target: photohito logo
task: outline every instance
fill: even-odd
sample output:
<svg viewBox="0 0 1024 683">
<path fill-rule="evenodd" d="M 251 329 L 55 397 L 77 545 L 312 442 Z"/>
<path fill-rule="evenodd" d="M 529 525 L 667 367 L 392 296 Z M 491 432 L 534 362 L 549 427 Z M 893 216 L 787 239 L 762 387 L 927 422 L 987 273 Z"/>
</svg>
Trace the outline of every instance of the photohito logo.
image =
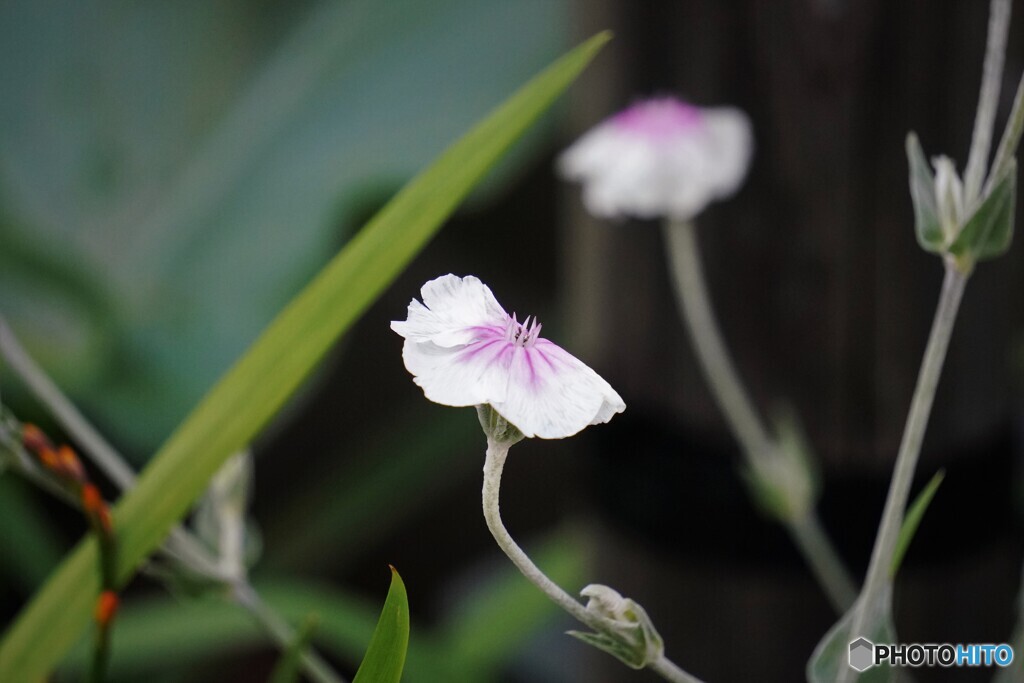
<svg viewBox="0 0 1024 683">
<path fill-rule="evenodd" d="M 875 644 L 861 636 L 849 644 L 849 666 L 859 672 L 878 665 L 887 664 L 894 667 L 920 667 L 924 666 L 959 667 L 973 667 L 1008 666 L 1014 661 L 1014 652 L 1011 646 L 1005 643 L 997 644 Z"/>
</svg>

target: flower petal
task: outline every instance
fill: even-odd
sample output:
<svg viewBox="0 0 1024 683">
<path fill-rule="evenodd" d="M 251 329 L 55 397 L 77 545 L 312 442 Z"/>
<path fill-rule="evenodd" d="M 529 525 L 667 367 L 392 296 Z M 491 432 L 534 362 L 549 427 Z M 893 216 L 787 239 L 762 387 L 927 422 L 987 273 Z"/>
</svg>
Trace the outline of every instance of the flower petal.
<svg viewBox="0 0 1024 683">
<path fill-rule="evenodd" d="M 494 297 L 490 289 L 474 276 L 462 278 L 449 274 L 429 281 L 421 289 L 423 304 L 413 298 L 408 308 L 407 321 L 392 321 L 391 328 L 406 339 L 424 342 L 428 341 L 440 347 L 453 347 L 471 343 L 480 336 L 480 328 L 504 328 L 506 313 Z"/>
<path fill-rule="evenodd" d="M 612 387 L 595 372 L 578 359 L 546 339 L 539 339 L 530 347 L 513 347 L 508 373 L 507 398 L 502 401 L 490 401 L 492 407 L 528 437 L 563 438 L 577 433 L 589 425 L 606 422 L 615 414 L 625 410 L 625 404 Z"/>
<path fill-rule="evenodd" d="M 749 118 L 740 110 L 728 107 L 705 109 L 704 123 L 707 129 L 707 153 L 714 163 L 707 163 L 705 168 L 715 199 L 722 199 L 732 195 L 738 190 L 748 170 L 754 147 L 752 127 Z"/>
<path fill-rule="evenodd" d="M 501 337 L 491 337 L 460 347 L 444 347 L 431 342 L 420 342 L 407 338 L 403 350 L 403 358 L 406 368 L 414 377 L 416 384 L 423 388 L 425 396 L 432 401 L 448 406 L 470 406 L 501 401 L 506 398 L 513 344 Z"/>
</svg>

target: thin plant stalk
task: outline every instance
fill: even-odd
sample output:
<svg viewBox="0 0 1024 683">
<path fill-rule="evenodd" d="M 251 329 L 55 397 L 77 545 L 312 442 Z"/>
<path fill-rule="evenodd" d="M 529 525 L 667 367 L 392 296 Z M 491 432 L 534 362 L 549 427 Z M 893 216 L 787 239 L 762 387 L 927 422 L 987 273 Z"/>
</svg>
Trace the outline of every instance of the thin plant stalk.
<svg viewBox="0 0 1024 683">
<path fill-rule="evenodd" d="M 19 378 L 109 479 L 123 492 L 135 487 L 136 473 L 122 456 L 92 425 L 23 348 L 5 321 L 0 316 L 0 358 Z M 283 652 L 293 645 L 295 632 L 280 615 L 262 601 L 256 590 L 246 581 L 231 577 L 232 586 L 231 598 L 250 613 L 277 643 Z M 207 577 L 225 579 L 218 564 L 199 540 L 181 525 L 175 525 L 161 550 L 165 555 L 180 560 Z M 317 683 L 344 683 L 344 679 L 334 672 L 312 647 L 307 646 L 300 657 L 305 673 Z M 36 467 L 17 458 L 20 471 L 49 490 L 59 492 Z M 98 634 L 97 650 L 105 663 L 109 650 L 109 632 Z M 60 496 L 75 506 L 76 501 Z M 98 663 L 90 674 L 96 675 Z"/>
<path fill-rule="evenodd" d="M 946 354 L 965 287 L 973 265 L 972 259 L 959 265 L 951 256 L 947 256 L 941 293 L 912 400 L 883 513 L 864 584 L 851 624 L 851 638 L 863 634 L 867 610 L 892 581 L 892 563 L 904 517 L 909 493 Z M 1000 91 L 1012 0 L 991 0 L 986 52 L 978 103 L 965 177 L 964 202 L 970 216 L 971 208 L 978 201 L 990 149 L 996 108 Z M 990 172 L 989 183 L 999 180 L 998 174 L 1013 155 L 1020 130 L 1021 98 L 1018 92 L 1007 128 Z M 852 669 L 844 669 L 841 680 L 848 680 Z"/>
<path fill-rule="evenodd" d="M 511 537 L 501 520 L 499 500 L 501 478 L 510 445 L 496 442 L 488 438 L 483 480 L 482 499 L 483 514 L 489 530 L 499 546 L 524 576 L 536 586 L 556 604 L 576 619 L 597 632 L 608 632 L 614 628 L 613 622 L 589 611 L 580 603 L 545 575 Z M 702 683 L 698 679 L 682 669 L 662 655 L 658 660 L 648 663 L 647 667 L 656 672 L 664 679 L 673 683 Z"/>
<path fill-rule="evenodd" d="M 665 238 L 668 248 L 669 264 L 675 292 L 701 367 L 721 411 L 748 458 L 757 458 L 775 449 L 775 443 L 764 426 L 735 368 L 714 315 L 704 275 L 697 242 L 696 225 L 688 221 L 669 221 L 665 227 Z"/>
<path fill-rule="evenodd" d="M 788 520 L 785 525 L 790 535 L 836 612 L 841 614 L 851 607 L 857 595 L 854 584 L 845 566 L 837 553 L 821 523 L 817 514 L 811 509 L 805 514 Z"/>
<path fill-rule="evenodd" d="M 990 152 L 993 128 L 999 97 L 1011 12 L 1012 0 L 991 0 L 988 28 L 987 44 L 977 108 L 967 166 L 965 170 L 964 191 L 964 204 L 969 211 L 979 197 Z"/>
<path fill-rule="evenodd" d="M 299 636 L 286 620 L 264 602 L 257 591 L 246 581 L 240 581 L 233 587 L 233 598 L 236 603 L 242 606 L 257 620 L 267 633 L 271 635 L 284 653 L 294 644 Z M 303 670 L 316 683 L 344 683 L 344 679 L 337 675 L 327 662 L 312 648 L 306 646 L 299 655 Z"/>
<path fill-rule="evenodd" d="M 910 490 L 946 354 L 965 286 L 969 275 L 961 271 L 952 262 L 947 262 L 941 293 L 908 415 L 883 513 L 861 595 L 851 626 L 851 637 L 863 635 L 865 611 L 891 580 L 891 567 L 908 500 Z"/>
<path fill-rule="evenodd" d="M 106 678 L 105 674 L 110 656 L 110 630 L 109 626 L 103 627 L 97 627 L 93 656 L 88 679 L 89 683 L 102 683 Z"/>
<path fill-rule="evenodd" d="M 1024 75 L 1022 75 L 1015 94 L 1010 115 L 994 159 L 983 193 L 985 197 L 991 192 L 997 181 L 1001 180 L 1015 154 L 1018 145 L 1024 128 Z"/>
<path fill-rule="evenodd" d="M 0 357 L 50 412 L 59 424 L 72 436 L 84 452 L 88 453 L 95 463 L 114 484 L 123 491 L 133 487 L 136 479 L 135 473 L 120 455 L 85 418 L 49 377 L 33 360 L 21 345 L 5 321 L 0 317 Z"/>
<path fill-rule="evenodd" d="M 670 271 L 676 296 L 699 363 L 712 394 L 740 446 L 748 463 L 772 456 L 779 447 L 764 425 L 733 363 L 714 315 L 700 257 L 695 225 L 688 221 L 667 221 L 664 226 Z M 799 515 L 780 518 L 796 544 L 819 584 L 838 613 L 843 613 L 852 605 L 857 593 L 855 585 L 839 555 L 822 527 L 812 504 Z"/>
</svg>

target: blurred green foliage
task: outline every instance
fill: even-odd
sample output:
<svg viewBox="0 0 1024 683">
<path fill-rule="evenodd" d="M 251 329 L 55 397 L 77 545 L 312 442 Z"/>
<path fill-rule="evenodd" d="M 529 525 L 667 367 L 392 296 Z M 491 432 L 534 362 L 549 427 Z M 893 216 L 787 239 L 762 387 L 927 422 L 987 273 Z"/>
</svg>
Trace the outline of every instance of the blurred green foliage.
<svg viewBox="0 0 1024 683">
<path fill-rule="evenodd" d="M 136 483 L 112 511 L 118 540 L 116 582 L 125 583 L 178 519 L 185 515 L 219 467 L 232 453 L 246 447 L 283 405 L 335 341 L 402 270 L 490 168 L 574 80 L 610 37 L 602 33 L 564 56 L 527 83 L 443 153 L 396 195 L 286 307 L 172 434 Z M 96 593 L 96 548 L 91 539 L 73 551 L 22 613 L 0 643 L 0 676 L 39 677 L 54 665 L 89 619 L 89 602 Z"/>
<path fill-rule="evenodd" d="M 442 621 L 431 629 L 414 622 L 403 680 L 407 683 L 442 683 L 495 680 L 501 666 L 509 663 L 539 628 L 556 620 L 559 609 L 506 562 L 498 570 L 459 594 Z M 173 680 L 215 680 L 200 672 L 212 661 L 270 645 L 267 637 L 241 608 L 213 598 L 180 602 L 168 596 L 126 603 L 117 620 L 110 681 L 148 680 L 159 672 L 170 673 Z M 264 599 L 295 624 L 314 612 L 318 619 L 312 642 L 334 658 L 352 664 L 359 661 L 372 635 L 379 607 L 340 589 L 312 582 L 277 578 L 255 582 Z M 584 580 L 587 543 L 577 529 L 565 528 L 536 545 L 535 559 L 551 578 L 564 586 L 579 587 Z M 90 638 L 84 636 L 59 669 L 69 673 L 84 671 L 89 661 Z"/>
<path fill-rule="evenodd" d="M 493 104 L 562 50 L 566 24 L 564 0 L 481 3 L 474 0 L 302 2 L 182 1 L 169 4 L 76 0 L 0 2 L 0 234 L 0 309 L 45 369 L 137 457 L 147 456 L 230 363 L 352 232 L 354 215 L 408 178 Z"/>
</svg>

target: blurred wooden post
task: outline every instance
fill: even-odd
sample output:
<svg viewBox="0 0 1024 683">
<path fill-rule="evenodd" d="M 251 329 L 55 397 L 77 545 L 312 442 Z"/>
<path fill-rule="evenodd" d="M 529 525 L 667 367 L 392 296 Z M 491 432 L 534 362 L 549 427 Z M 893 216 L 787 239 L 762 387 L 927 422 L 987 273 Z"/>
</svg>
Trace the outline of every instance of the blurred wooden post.
<svg viewBox="0 0 1024 683">
<path fill-rule="evenodd" d="M 610 27 L 617 36 L 574 93 L 575 135 L 638 97 L 673 92 L 702 105 L 735 104 L 752 115 L 758 147 L 748 183 L 735 199 L 711 207 L 699 220 L 702 249 L 718 318 L 742 374 L 762 410 L 785 400 L 796 408 L 823 464 L 825 520 L 858 575 L 864 569 L 942 280 L 940 262 L 916 245 L 904 154 L 904 135 L 915 129 L 928 155 L 946 154 L 965 165 L 984 51 L 987 3 L 796 1 L 765 2 L 577 0 L 575 14 L 580 37 Z M 699 373 L 671 296 L 659 230 L 643 223 L 602 224 L 585 215 L 575 188 L 566 190 L 565 260 L 574 345 L 623 395 L 629 407 L 614 436 L 589 442 L 606 453 L 601 503 L 612 522 L 604 557 L 616 586 L 647 605 L 682 663 L 715 680 L 799 680 L 799 667 L 833 617 L 780 530 L 754 516 L 735 478 L 736 452 Z M 1004 533 L 1011 526 L 1009 361 L 1024 327 L 1024 252 L 1020 237 L 1009 255 L 980 267 L 970 282 L 934 409 L 919 474 L 926 478 L 945 465 L 951 473 L 928 516 L 901 583 L 900 632 L 936 641 L 1006 639 L 1019 572 L 1019 546 Z M 1016 8 L 997 138 L 1022 70 L 1024 8 Z M 913 573 L 914 555 L 929 557 L 928 537 L 934 539 L 938 567 L 927 582 Z M 956 523 L 978 531 L 967 543 L 939 545 L 944 526 Z M 964 591 L 978 608 L 961 605 L 935 606 L 953 591 Z M 624 680 L 602 661 L 588 680 Z M 648 483 L 630 470 L 648 467 Z"/>
</svg>

